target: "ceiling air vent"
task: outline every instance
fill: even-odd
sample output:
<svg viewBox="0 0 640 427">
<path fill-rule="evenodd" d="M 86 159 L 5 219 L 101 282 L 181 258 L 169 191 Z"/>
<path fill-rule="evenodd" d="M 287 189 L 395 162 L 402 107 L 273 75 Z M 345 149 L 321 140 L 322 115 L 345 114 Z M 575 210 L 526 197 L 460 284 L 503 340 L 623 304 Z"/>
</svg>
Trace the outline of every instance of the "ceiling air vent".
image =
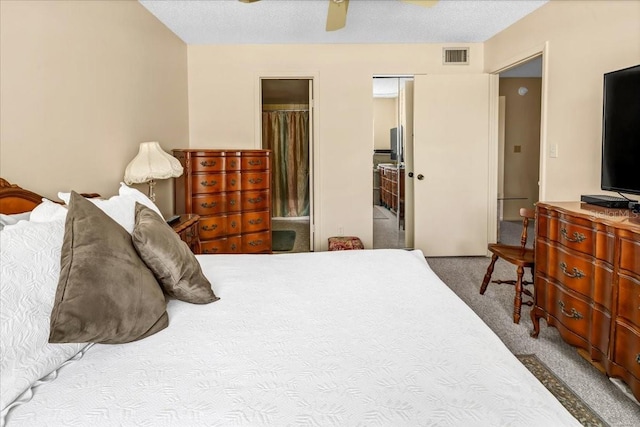
<svg viewBox="0 0 640 427">
<path fill-rule="evenodd" d="M 457 65 L 465 65 L 469 64 L 469 48 L 443 48 L 443 64 L 446 65 L 456 64 Z"/>
</svg>

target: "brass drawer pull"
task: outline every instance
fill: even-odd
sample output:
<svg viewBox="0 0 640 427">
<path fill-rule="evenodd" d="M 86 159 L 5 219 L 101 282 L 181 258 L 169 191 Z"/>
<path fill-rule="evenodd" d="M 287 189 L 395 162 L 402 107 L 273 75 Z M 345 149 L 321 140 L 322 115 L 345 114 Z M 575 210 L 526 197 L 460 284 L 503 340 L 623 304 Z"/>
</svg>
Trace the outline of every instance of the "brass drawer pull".
<svg viewBox="0 0 640 427">
<path fill-rule="evenodd" d="M 569 237 L 568 232 L 565 228 L 561 228 L 561 234 L 567 241 L 571 242 L 580 243 L 586 240 L 586 236 L 583 234 L 576 231 L 571 235 L 573 237 Z"/>
<path fill-rule="evenodd" d="M 262 222 L 262 218 L 259 218 L 255 219 L 249 220 L 249 224 L 254 225 L 261 224 Z"/>
<path fill-rule="evenodd" d="M 232 246 L 230 247 L 232 251 L 235 251 L 237 249 L 237 245 L 234 243 L 230 245 Z"/>
<path fill-rule="evenodd" d="M 191 238 L 195 237 L 195 233 L 194 233 L 191 231 L 187 231 L 186 233 L 186 237 L 190 239 Z"/>
<path fill-rule="evenodd" d="M 237 163 L 237 161 L 235 160 L 233 160 L 229 163 L 231 163 L 231 168 L 235 168 Z"/>
<path fill-rule="evenodd" d="M 571 312 L 566 312 L 565 309 L 565 304 L 563 301 L 559 300 L 559 304 L 561 309 L 562 314 L 566 316 L 574 319 L 579 320 L 583 318 L 583 315 L 576 310 L 575 308 L 571 308 Z"/>
<path fill-rule="evenodd" d="M 203 253 L 207 254 L 211 254 L 216 253 L 218 252 L 218 248 L 214 248 L 212 249 L 207 249 L 203 250 Z"/>
<path fill-rule="evenodd" d="M 249 160 L 248 164 L 252 166 L 262 165 L 261 164 L 261 160 Z"/>
<path fill-rule="evenodd" d="M 234 228 L 238 225 L 237 224 L 236 221 L 232 221 L 231 223 L 231 227 Z"/>
<path fill-rule="evenodd" d="M 211 180 L 210 182 L 204 181 L 201 182 L 201 185 L 206 187 L 209 186 L 214 186 L 218 183 L 217 182 L 216 180 Z"/>
<path fill-rule="evenodd" d="M 206 209 L 211 208 L 213 208 L 217 206 L 217 202 L 212 202 L 208 204 L 205 202 L 206 203 L 201 203 L 201 207 Z"/>
<path fill-rule="evenodd" d="M 256 197 L 258 198 L 252 198 L 248 199 L 248 202 L 251 203 L 260 203 L 263 199 L 260 197 Z"/>
<path fill-rule="evenodd" d="M 201 166 L 206 167 L 212 167 L 216 165 L 216 161 L 202 161 L 200 162 Z"/>
<path fill-rule="evenodd" d="M 210 225 L 212 226 L 205 225 L 201 227 L 203 231 L 212 231 L 216 229 L 218 225 L 216 224 Z"/>
<path fill-rule="evenodd" d="M 249 183 L 254 184 L 258 184 L 262 182 L 264 180 L 261 178 L 251 178 L 250 180 L 249 178 Z"/>
<path fill-rule="evenodd" d="M 636 355 L 636 361 L 639 365 L 640 364 L 640 353 Z"/>
<path fill-rule="evenodd" d="M 263 240 L 259 240 L 261 239 L 257 240 L 254 240 L 250 242 L 249 241 L 249 245 L 254 246 L 258 246 L 262 244 L 263 242 Z"/>
<path fill-rule="evenodd" d="M 236 184 L 236 179 L 231 179 L 230 181 L 230 185 L 233 186 L 237 185 Z"/>
<path fill-rule="evenodd" d="M 561 270 L 567 277 L 579 279 L 580 278 L 585 277 L 585 273 L 575 267 L 573 268 L 571 272 L 567 272 L 567 265 L 564 261 L 560 263 L 560 268 Z"/>
<path fill-rule="evenodd" d="M 231 206 L 235 206 L 235 205 L 237 201 L 235 199 L 231 199 L 229 202 L 229 203 Z"/>
</svg>

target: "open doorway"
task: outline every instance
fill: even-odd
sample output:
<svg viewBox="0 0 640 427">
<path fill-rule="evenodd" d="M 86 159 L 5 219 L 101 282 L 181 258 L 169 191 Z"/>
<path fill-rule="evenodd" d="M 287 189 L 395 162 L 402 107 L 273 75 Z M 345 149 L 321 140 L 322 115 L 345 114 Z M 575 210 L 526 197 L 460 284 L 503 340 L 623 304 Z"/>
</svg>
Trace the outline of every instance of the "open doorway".
<svg viewBox="0 0 640 427">
<path fill-rule="evenodd" d="M 373 248 L 407 248 L 407 236 L 411 236 L 412 226 L 412 191 L 407 191 L 406 164 L 411 161 L 412 153 L 411 145 L 413 126 L 413 117 L 412 76 L 373 76 L 373 156 L 372 160 L 373 186 Z"/>
<path fill-rule="evenodd" d="M 518 210 L 523 207 L 533 209 L 539 199 L 542 93 L 542 54 L 499 73 L 499 98 L 498 193 L 498 228 L 497 242 L 509 244 L 519 244 L 522 220 Z"/>
<path fill-rule="evenodd" d="M 313 205 L 311 163 L 312 83 L 310 79 L 292 79 L 262 78 L 261 83 L 261 106 L 262 148 L 272 150 L 272 175 L 271 190 L 272 198 L 272 238 L 273 252 L 309 252 L 314 246 L 311 232 Z"/>
</svg>

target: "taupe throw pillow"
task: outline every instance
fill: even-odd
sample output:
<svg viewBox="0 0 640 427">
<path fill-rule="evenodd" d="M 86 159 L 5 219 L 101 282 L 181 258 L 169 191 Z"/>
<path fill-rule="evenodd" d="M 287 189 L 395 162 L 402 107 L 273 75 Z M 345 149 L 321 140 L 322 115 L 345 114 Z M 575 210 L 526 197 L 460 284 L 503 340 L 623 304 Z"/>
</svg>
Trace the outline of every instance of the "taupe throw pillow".
<svg viewBox="0 0 640 427">
<path fill-rule="evenodd" d="M 165 297 L 153 274 L 139 257 L 127 231 L 92 203 L 76 193 L 72 192 L 65 227 L 65 232 L 61 255 L 61 272 L 51 316 L 49 343 L 76 342 L 124 343 L 140 339 L 160 331 L 168 325 Z"/>
<path fill-rule="evenodd" d="M 153 272 L 167 294 L 183 301 L 199 304 L 209 303 L 219 299 L 212 290 L 211 284 L 203 274 L 199 263 L 189 248 L 163 219 L 156 212 L 140 203 L 136 203 L 135 212 L 135 223 L 132 237 L 133 243 L 141 258 Z"/>
</svg>

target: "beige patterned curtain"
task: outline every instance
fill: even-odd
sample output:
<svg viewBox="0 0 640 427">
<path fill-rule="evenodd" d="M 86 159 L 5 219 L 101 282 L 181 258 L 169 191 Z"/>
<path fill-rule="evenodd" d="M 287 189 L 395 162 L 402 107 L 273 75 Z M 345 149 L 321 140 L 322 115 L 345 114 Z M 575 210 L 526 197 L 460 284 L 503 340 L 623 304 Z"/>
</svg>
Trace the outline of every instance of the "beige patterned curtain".
<svg viewBox="0 0 640 427">
<path fill-rule="evenodd" d="M 263 142 L 266 148 L 272 150 L 273 163 L 272 180 L 272 204 L 274 217 L 300 217 L 309 215 L 309 162 L 308 111 L 266 111 L 262 113 L 263 129 Z"/>
</svg>

